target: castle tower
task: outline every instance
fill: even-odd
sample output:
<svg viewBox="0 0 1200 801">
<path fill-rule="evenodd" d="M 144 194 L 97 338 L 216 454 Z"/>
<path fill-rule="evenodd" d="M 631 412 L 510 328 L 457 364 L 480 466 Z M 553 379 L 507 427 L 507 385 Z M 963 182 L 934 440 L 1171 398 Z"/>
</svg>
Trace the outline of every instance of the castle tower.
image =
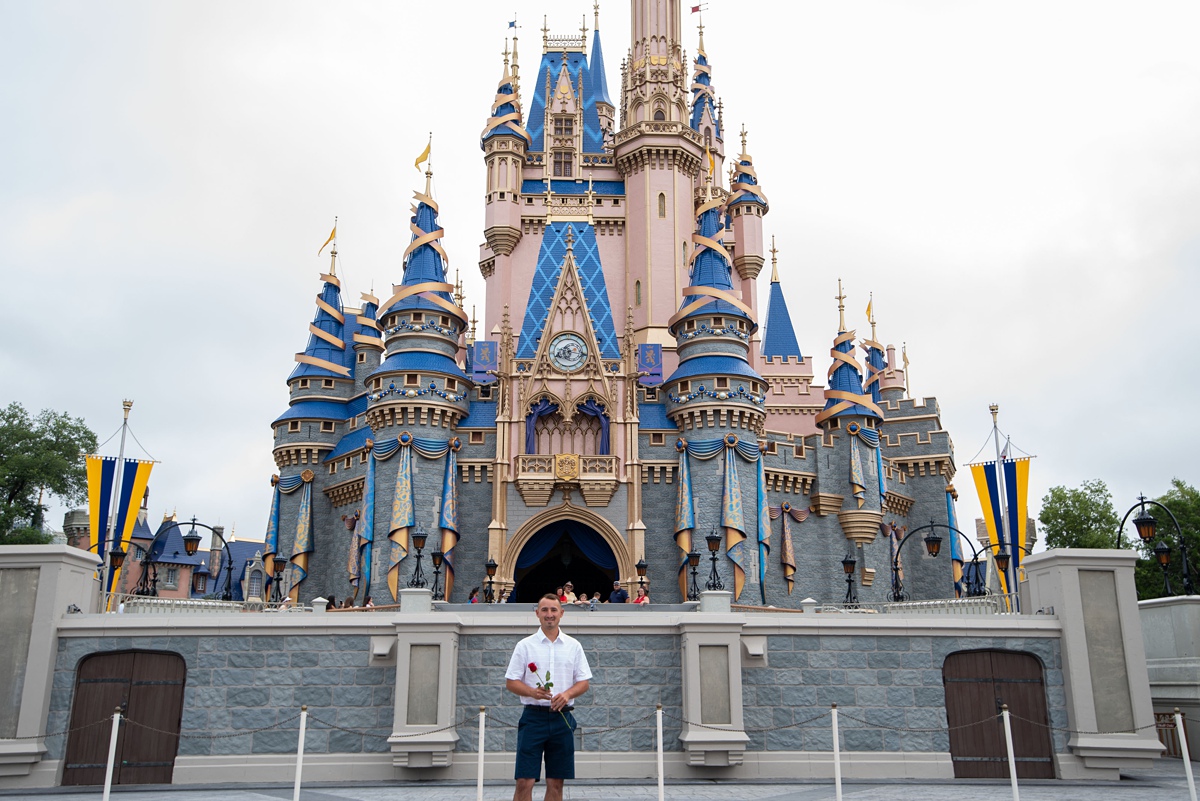
<svg viewBox="0 0 1200 801">
<path fill-rule="evenodd" d="M 616 128 L 615 108 L 608 90 L 600 35 L 599 4 L 598 0 L 594 4 L 595 19 L 589 69 L 592 79 L 596 106 L 601 128 L 605 133 L 605 141 L 609 140 Z"/>
<path fill-rule="evenodd" d="M 485 279 L 491 277 L 498 265 L 502 275 L 508 274 L 512 252 L 522 237 L 520 200 L 526 152 L 531 142 L 529 134 L 522 125 L 518 77 L 517 53 L 518 39 L 513 36 L 511 70 L 507 45 L 504 54 L 504 67 L 488 121 L 481 135 L 481 142 L 487 173 L 484 235 L 494 259 L 484 273 Z M 488 297 L 496 296 L 494 302 L 502 305 L 510 302 L 511 282 L 501 281 L 489 285 Z"/>
<path fill-rule="evenodd" d="M 633 4 L 631 45 L 623 76 L 621 131 L 616 135 L 615 158 L 625 184 L 627 245 L 626 292 L 632 299 L 636 342 L 661 344 L 669 352 L 676 345 L 668 330 L 668 321 L 675 312 L 680 294 L 689 282 L 690 249 L 689 232 L 694 230 L 694 183 L 704 157 L 703 139 L 690 125 L 684 67 L 680 43 L 680 5 L 678 0 L 636 0 Z M 674 361 L 668 353 L 665 362 L 668 369 Z"/>
<path fill-rule="evenodd" d="M 751 363 L 770 387 L 766 405 L 767 429 L 790 435 L 794 438 L 816 434 L 815 415 L 823 409 L 823 399 L 818 400 L 812 395 L 813 373 L 812 357 L 804 358 L 799 347 L 780 279 L 778 263 L 778 251 L 772 238 L 771 256 L 772 270 L 767 315 L 761 350 Z M 739 224 L 751 224 L 755 219 L 747 210 L 758 206 L 748 201 L 736 204 L 743 210 L 743 216 L 735 219 L 732 226 L 736 231 Z M 752 347 L 751 356 L 757 355 Z"/>
<path fill-rule="evenodd" d="M 758 181 L 752 158 L 746 148 L 746 131 L 743 126 L 741 133 L 742 151 L 732 169 L 734 175 L 730 188 L 731 193 L 727 206 L 735 241 L 733 264 L 737 272 L 743 301 L 757 314 L 758 297 L 756 280 L 764 264 L 764 253 L 763 218 L 769 211 L 767 198 Z M 773 276 L 772 293 L 777 282 L 777 276 Z M 709 112 L 705 111 L 705 120 Z"/>
</svg>

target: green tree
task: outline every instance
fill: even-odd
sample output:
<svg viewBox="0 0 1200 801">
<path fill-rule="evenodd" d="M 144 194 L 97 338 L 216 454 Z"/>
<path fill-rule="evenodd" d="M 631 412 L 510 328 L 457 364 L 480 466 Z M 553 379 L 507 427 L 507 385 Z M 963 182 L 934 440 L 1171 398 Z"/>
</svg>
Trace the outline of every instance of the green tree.
<svg viewBox="0 0 1200 801">
<path fill-rule="evenodd" d="M 1200 491 L 1178 478 L 1173 478 L 1170 491 L 1155 500 L 1167 507 L 1179 523 L 1178 533 L 1170 515 L 1161 509 L 1148 504 L 1147 511 L 1157 520 L 1156 537 L 1146 544 L 1134 537 L 1142 551 L 1143 558 L 1137 566 L 1136 579 L 1139 599 L 1157 598 L 1166 595 L 1163 571 L 1156 559 L 1154 548 L 1161 540 L 1171 548 L 1170 563 L 1166 571 L 1174 594 L 1183 594 L 1182 565 L 1179 542 L 1181 536 L 1187 548 L 1190 566 L 1190 577 L 1195 588 L 1200 591 L 1200 530 Z"/>
<path fill-rule="evenodd" d="M 24 544 L 39 538 L 49 495 L 69 504 L 81 502 L 86 498 L 85 454 L 97 450 L 97 437 L 81 419 L 46 408 L 32 418 L 20 403 L 12 402 L 0 412 L 0 544 Z"/>
<path fill-rule="evenodd" d="M 1042 501 L 1042 507 L 1038 517 L 1047 548 L 1115 548 L 1117 530 L 1120 518 L 1113 507 L 1111 495 L 1103 480 L 1085 480 L 1076 490 L 1061 486 L 1052 487 Z"/>
</svg>

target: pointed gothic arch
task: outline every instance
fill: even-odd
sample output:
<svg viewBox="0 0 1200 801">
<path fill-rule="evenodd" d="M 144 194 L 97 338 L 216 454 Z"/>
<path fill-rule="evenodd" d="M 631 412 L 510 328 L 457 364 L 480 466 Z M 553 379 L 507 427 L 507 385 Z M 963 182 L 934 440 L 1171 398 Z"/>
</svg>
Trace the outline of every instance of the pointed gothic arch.
<svg viewBox="0 0 1200 801">
<path fill-rule="evenodd" d="M 584 507 L 575 506 L 568 501 L 531 517 L 508 540 L 502 552 L 497 573 L 502 585 L 512 586 L 517 562 L 522 550 L 537 533 L 550 524 L 561 521 L 572 521 L 588 527 L 601 536 L 616 558 L 618 579 L 624 583 L 632 580 L 636 575 L 632 550 L 618 529 L 606 519 Z"/>
</svg>

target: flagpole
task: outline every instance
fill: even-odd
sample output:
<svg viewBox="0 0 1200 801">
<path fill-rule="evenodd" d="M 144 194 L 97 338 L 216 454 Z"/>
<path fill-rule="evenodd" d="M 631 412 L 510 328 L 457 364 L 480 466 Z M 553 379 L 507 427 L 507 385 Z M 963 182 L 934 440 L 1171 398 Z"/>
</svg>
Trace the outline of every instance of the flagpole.
<svg viewBox="0 0 1200 801">
<path fill-rule="evenodd" d="M 125 446 L 129 415 L 133 404 L 132 400 L 124 399 L 122 403 L 123 409 L 123 420 L 118 459 L 114 479 L 114 485 L 109 508 L 109 517 L 107 523 L 107 534 L 104 546 L 99 554 L 101 559 L 105 560 L 107 552 L 113 547 L 113 538 L 115 531 L 116 518 L 120 509 L 120 490 L 122 484 Z M 105 595 L 107 608 L 107 587 L 102 586 L 101 590 Z M 111 574 L 105 576 L 105 584 L 112 580 Z"/>
<path fill-rule="evenodd" d="M 1007 505 L 1007 498 L 1005 490 L 1003 464 L 1003 458 L 1000 444 L 998 424 L 998 404 L 991 404 L 989 408 L 993 418 L 993 434 L 996 453 L 996 468 L 998 499 L 1001 515 L 1001 524 L 1002 530 L 999 534 L 998 539 L 1001 550 L 1005 550 L 1006 538 L 1010 534 Z M 1010 574 L 1013 564 L 1020 560 L 1010 559 L 1009 570 L 1005 574 L 1008 593 L 1014 592 L 1012 578 Z"/>
</svg>

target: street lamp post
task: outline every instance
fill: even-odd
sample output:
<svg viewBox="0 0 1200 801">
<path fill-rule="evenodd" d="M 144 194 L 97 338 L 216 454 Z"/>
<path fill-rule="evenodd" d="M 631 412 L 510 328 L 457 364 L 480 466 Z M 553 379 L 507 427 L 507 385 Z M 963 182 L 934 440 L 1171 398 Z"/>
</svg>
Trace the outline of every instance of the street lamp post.
<svg viewBox="0 0 1200 801">
<path fill-rule="evenodd" d="M 691 569 L 691 584 L 688 595 L 687 600 L 691 601 L 695 601 L 699 600 L 699 591 L 697 581 L 697 570 L 701 556 L 699 552 L 695 550 L 691 550 L 687 555 L 687 560 L 688 564 Z"/>
<path fill-rule="evenodd" d="M 220 540 L 222 546 L 221 550 L 227 575 L 226 585 L 222 595 L 222 600 L 228 601 L 232 600 L 232 588 L 233 562 L 228 543 L 218 529 L 198 522 L 194 515 L 190 522 L 189 532 L 182 537 L 187 555 L 192 557 L 197 551 L 202 538 L 196 530 L 198 526 L 211 532 L 212 536 Z M 151 543 L 141 563 L 143 568 L 138 584 L 133 594 L 157 597 L 157 567 L 151 560 L 154 546 L 160 537 L 165 536 L 170 530 L 180 528 L 180 524 L 173 521 L 169 527 L 159 532 Z M 219 570 L 217 577 L 219 582 Z"/>
<path fill-rule="evenodd" d="M 639 587 L 644 587 L 646 574 L 648 566 L 643 557 L 641 558 L 635 566 L 636 573 L 638 578 Z"/>
<path fill-rule="evenodd" d="M 485 564 L 485 570 L 487 577 L 486 597 L 485 599 L 487 603 L 494 603 L 494 598 L 493 594 L 494 578 L 498 568 L 498 565 L 493 558 L 489 557 L 489 560 Z"/>
<path fill-rule="evenodd" d="M 857 561 L 851 552 L 842 560 L 842 565 L 846 576 L 847 590 L 844 601 L 845 605 L 853 607 L 858 605 L 858 600 L 855 587 L 855 580 L 854 575 Z"/>
<path fill-rule="evenodd" d="M 439 587 L 440 569 L 444 561 L 444 553 L 440 550 L 434 550 L 431 554 L 431 559 L 434 569 L 434 577 L 432 591 L 432 600 L 444 600 L 444 594 Z"/>
<path fill-rule="evenodd" d="M 923 526 L 908 532 L 902 539 L 893 556 L 892 565 L 892 590 L 889 597 L 894 602 L 901 602 L 906 601 L 908 597 L 903 590 L 903 583 L 900 573 L 899 558 L 901 550 L 910 537 L 919 532 L 929 528 L 930 532 L 923 540 L 927 551 L 931 557 L 936 558 L 939 554 L 942 541 L 942 537 L 938 536 L 935 528 L 937 524 L 932 519 L 929 525 Z"/>
<path fill-rule="evenodd" d="M 104 601 L 105 594 L 106 576 L 122 567 L 126 557 L 126 553 L 118 542 L 115 547 L 108 550 L 98 566 L 100 574 L 99 578 L 100 594 L 100 611 L 103 612 L 106 605 Z M 85 549 L 89 552 L 97 549 L 102 544 L 98 542 Z"/>
<path fill-rule="evenodd" d="M 421 523 L 417 523 L 416 531 L 412 535 L 412 542 L 417 551 L 415 568 L 407 586 L 411 588 L 422 588 L 426 586 L 421 563 L 422 561 L 422 551 L 426 544 L 427 536 Z"/>
<path fill-rule="evenodd" d="M 1147 498 L 1143 495 L 1138 495 L 1138 501 L 1126 513 L 1117 532 L 1117 544 L 1119 549 L 1123 544 L 1122 533 L 1126 522 L 1136 509 L 1140 512 L 1133 522 L 1141 540 L 1147 547 L 1157 534 L 1157 520 L 1146 508 L 1147 504 L 1163 509 L 1170 518 L 1175 528 L 1177 543 L 1180 553 L 1183 591 L 1186 596 L 1196 594 L 1191 575 L 1187 543 L 1183 536 L 1181 526 L 1172 511 L 1162 503 Z M 1170 546 L 1166 545 L 1165 553 L 1156 546 L 1154 552 L 1166 576 L 1166 570 L 1170 563 Z M 1166 582 L 1166 595 L 1172 594 L 1168 578 Z"/>
<path fill-rule="evenodd" d="M 706 589 L 710 591 L 720 591 L 724 589 L 717 569 L 718 553 L 721 543 L 721 538 L 714 527 L 712 534 L 705 536 L 705 538 L 712 562 L 710 576 L 706 585 Z"/>
</svg>

